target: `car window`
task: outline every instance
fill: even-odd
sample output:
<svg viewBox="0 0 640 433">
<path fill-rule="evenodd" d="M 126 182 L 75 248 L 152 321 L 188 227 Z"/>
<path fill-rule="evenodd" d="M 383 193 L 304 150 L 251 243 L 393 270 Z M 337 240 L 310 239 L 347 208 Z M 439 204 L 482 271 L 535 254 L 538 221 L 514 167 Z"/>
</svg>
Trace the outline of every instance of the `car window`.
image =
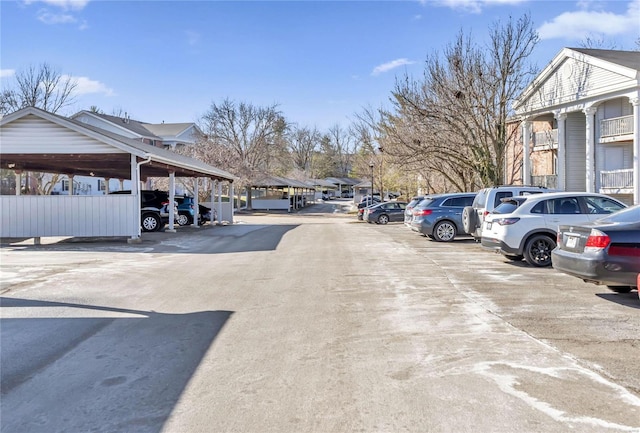
<svg viewBox="0 0 640 433">
<path fill-rule="evenodd" d="M 538 203 L 531 209 L 530 213 L 537 214 L 543 214 L 547 213 L 546 210 L 546 201 L 542 201 Z"/>
<path fill-rule="evenodd" d="M 517 209 L 518 205 L 519 204 L 515 201 L 505 201 L 507 202 L 503 202 L 494 209 L 493 213 L 496 214 L 506 214 L 511 213 Z"/>
<path fill-rule="evenodd" d="M 598 221 L 606 222 L 621 223 L 633 223 L 640 222 L 640 205 L 633 206 L 635 207 L 626 208 L 614 213 L 598 219 Z"/>
<path fill-rule="evenodd" d="M 454 197 L 449 199 L 442 205 L 444 206 L 448 206 L 463 207 L 471 205 L 472 201 L 473 201 L 473 197 Z"/>
<path fill-rule="evenodd" d="M 396 203 L 397 207 L 404 210 L 405 209 L 407 205 L 404 203 Z"/>
<path fill-rule="evenodd" d="M 511 191 L 497 191 L 495 197 L 493 206 L 494 208 L 498 206 L 503 198 L 510 197 L 513 195 Z"/>
<path fill-rule="evenodd" d="M 418 204 L 420 200 L 418 199 L 413 199 L 408 205 L 409 207 L 413 207 L 417 204 Z"/>
<path fill-rule="evenodd" d="M 602 197 L 583 197 L 589 213 L 594 214 L 609 214 L 617 211 L 623 209 L 623 206 L 616 202 L 610 199 Z"/>
<path fill-rule="evenodd" d="M 550 214 L 577 214 L 581 213 L 580 207 L 578 201 L 577 197 L 565 197 L 549 200 L 547 200 L 547 205 Z"/>
<path fill-rule="evenodd" d="M 435 200 L 432 198 L 425 198 L 417 205 L 421 207 L 426 207 L 430 205 Z"/>
</svg>

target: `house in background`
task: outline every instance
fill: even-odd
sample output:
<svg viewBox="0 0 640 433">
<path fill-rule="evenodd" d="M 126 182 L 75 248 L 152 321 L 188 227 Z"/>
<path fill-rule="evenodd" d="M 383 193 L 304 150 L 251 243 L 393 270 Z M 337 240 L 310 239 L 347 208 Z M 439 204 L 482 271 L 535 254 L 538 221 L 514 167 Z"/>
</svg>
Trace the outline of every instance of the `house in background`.
<svg viewBox="0 0 640 433">
<path fill-rule="evenodd" d="M 514 105 L 517 118 L 521 121 L 521 144 L 511 146 L 522 146 L 521 180 L 525 184 L 541 184 L 569 191 L 601 192 L 615 197 L 630 204 L 640 204 L 640 111 L 638 106 L 640 99 L 640 52 L 574 48 L 564 48 L 533 81 L 517 99 Z M 515 167 L 507 167 L 507 171 Z"/>
<path fill-rule="evenodd" d="M 200 137 L 205 136 L 195 123 L 170 123 L 152 124 L 130 119 L 126 114 L 122 117 L 114 116 L 83 110 L 70 117 L 72 121 L 93 127 L 131 139 L 138 140 L 146 144 L 167 149 L 174 150 L 182 147 L 195 145 Z M 104 194 L 110 191 L 125 190 L 130 190 L 131 186 L 129 180 L 95 178 L 84 176 L 74 176 L 73 181 L 73 191 L 75 195 L 89 195 Z M 52 189 L 52 194 L 68 194 L 70 186 L 69 179 L 62 177 Z M 176 191 L 180 194 L 184 191 Z"/>
</svg>

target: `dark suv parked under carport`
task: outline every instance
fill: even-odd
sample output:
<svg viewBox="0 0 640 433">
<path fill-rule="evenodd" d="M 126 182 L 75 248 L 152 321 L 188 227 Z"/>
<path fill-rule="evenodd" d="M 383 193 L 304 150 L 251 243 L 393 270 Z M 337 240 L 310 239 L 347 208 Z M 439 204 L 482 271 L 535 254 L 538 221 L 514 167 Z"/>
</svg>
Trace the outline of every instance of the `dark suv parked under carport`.
<svg viewBox="0 0 640 433">
<path fill-rule="evenodd" d="M 169 214 L 168 210 L 169 198 L 168 192 L 157 190 L 141 190 L 141 227 L 144 232 L 160 231 L 169 221 Z M 110 194 L 131 194 L 131 190 L 119 191 L 113 192 Z M 174 208 L 174 216 L 177 217 L 177 212 Z"/>
</svg>

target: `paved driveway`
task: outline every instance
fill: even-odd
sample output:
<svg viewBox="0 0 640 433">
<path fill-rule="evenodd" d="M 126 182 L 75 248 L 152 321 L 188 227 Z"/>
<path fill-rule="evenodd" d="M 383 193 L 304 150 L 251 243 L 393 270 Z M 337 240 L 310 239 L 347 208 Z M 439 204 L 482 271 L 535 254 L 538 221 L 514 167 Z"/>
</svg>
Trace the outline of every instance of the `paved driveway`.
<svg viewBox="0 0 640 433">
<path fill-rule="evenodd" d="M 0 427 L 1 432 L 441 432 L 640 432 L 640 302 L 635 294 L 615 294 L 548 269 L 538 269 L 505 261 L 467 239 L 448 244 L 431 242 L 399 224 L 380 226 L 358 222 L 330 202 L 295 214 L 239 215 L 237 225 L 152 234 L 136 245 L 114 242 L 5 246 L 0 251 L 2 279 L 0 345 L 2 384 Z"/>
</svg>

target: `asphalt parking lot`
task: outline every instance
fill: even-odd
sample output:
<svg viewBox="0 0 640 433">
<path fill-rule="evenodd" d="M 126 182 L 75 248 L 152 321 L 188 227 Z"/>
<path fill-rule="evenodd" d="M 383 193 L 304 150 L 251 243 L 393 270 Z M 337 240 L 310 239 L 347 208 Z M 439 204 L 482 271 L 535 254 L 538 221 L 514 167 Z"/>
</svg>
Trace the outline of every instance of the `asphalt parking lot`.
<svg viewBox="0 0 640 433">
<path fill-rule="evenodd" d="M 177 432 L 231 431 L 244 432 L 425 432 L 640 432 L 640 302 L 637 293 L 617 294 L 554 271 L 507 261 L 465 238 L 451 243 L 435 243 L 396 223 L 383 226 L 358 222 L 340 202 L 330 202 L 293 214 L 238 214 L 234 226 L 181 227 L 176 233 L 146 233 L 141 242 L 69 240 L 35 246 L 28 242 L 5 244 L 0 251 L 2 399 L 0 403 L 0 431 L 13 432 L 94 431 Z"/>
</svg>

